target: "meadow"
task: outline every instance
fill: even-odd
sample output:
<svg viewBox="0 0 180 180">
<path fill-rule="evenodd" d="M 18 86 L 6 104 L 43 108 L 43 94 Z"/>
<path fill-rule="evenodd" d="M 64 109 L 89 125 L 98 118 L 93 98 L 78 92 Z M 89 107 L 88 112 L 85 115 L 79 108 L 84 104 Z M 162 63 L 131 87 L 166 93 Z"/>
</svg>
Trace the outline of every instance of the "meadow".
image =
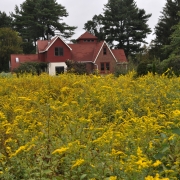
<svg viewBox="0 0 180 180">
<path fill-rule="evenodd" d="M 0 77 L 0 180 L 54 180 L 180 180 L 180 77 L 171 77 L 149 74 L 145 76 L 136 78 L 133 71 L 128 74 L 117 78 L 112 75 L 103 76 L 93 75 L 86 76 L 86 75 L 63 74 L 58 76 L 49 76 L 45 74 L 38 76 L 25 75 L 18 78 L 15 75 L 11 77 Z"/>
</svg>

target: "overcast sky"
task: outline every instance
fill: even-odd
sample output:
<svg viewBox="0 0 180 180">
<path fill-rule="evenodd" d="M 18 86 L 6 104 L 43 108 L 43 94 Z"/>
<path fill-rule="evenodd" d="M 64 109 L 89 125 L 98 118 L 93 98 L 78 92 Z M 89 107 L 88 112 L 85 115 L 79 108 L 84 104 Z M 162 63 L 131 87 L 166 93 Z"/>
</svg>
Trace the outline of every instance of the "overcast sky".
<svg viewBox="0 0 180 180">
<path fill-rule="evenodd" d="M 71 38 L 75 39 L 85 32 L 83 29 L 84 25 L 88 20 L 92 20 L 92 18 L 95 14 L 97 15 L 103 12 L 104 5 L 109 1 L 107 0 L 57 0 L 58 3 L 64 6 L 69 14 L 68 18 L 64 18 L 64 22 L 69 25 L 71 26 L 75 26 L 79 27 L 75 30 L 75 35 Z M 157 24 L 159 16 L 160 16 L 164 6 L 167 1 L 168 0 L 135 0 L 136 4 L 137 2 L 137 7 L 145 10 L 147 14 L 151 13 L 152 15 L 148 22 L 149 26 L 152 30 L 153 31 L 155 26 Z M 21 4 L 26 0 L 0 0 L 0 12 L 5 11 L 8 15 L 9 13 L 14 11 L 15 4 L 19 6 Z M 152 34 L 148 36 L 147 41 L 150 42 L 153 38 L 153 32 L 152 33 Z"/>
</svg>

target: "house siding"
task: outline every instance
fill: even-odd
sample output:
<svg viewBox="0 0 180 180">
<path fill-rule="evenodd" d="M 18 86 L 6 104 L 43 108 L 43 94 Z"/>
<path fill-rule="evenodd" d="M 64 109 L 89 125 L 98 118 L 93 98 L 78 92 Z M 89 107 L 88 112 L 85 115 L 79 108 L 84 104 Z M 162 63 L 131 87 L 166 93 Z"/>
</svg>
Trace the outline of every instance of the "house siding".
<svg viewBox="0 0 180 180">
<path fill-rule="evenodd" d="M 48 66 L 48 71 L 50 75 L 56 75 L 56 71 L 55 68 L 58 67 L 64 67 L 64 71 L 68 70 L 67 69 L 67 64 L 66 66 L 65 62 L 58 62 L 54 63 L 49 63 Z"/>
<path fill-rule="evenodd" d="M 38 57 L 38 55 L 36 54 L 25 55 L 23 54 L 11 54 L 11 58 L 10 69 L 12 71 L 20 66 L 21 63 L 30 62 L 39 62 Z M 19 62 L 16 62 L 16 59 L 17 57 Z"/>
<path fill-rule="evenodd" d="M 71 51 L 67 45 L 62 41 L 58 38 L 48 50 L 47 55 L 45 58 L 45 61 L 48 62 L 64 62 L 69 59 L 71 59 Z M 55 50 L 54 52 L 55 47 L 62 47 L 63 49 L 63 56 L 55 56 Z"/>
<path fill-rule="evenodd" d="M 88 62 L 87 64 L 86 62 L 86 70 L 88 74 L 89 74 L 93 73 L 94 69 L 94 64 L 92 62 Z"/>
<path fill-rule="evenodd" d="M 104 73 L 102 72 L 101 71 L 101 63 L 110 63 L 110 69 L 109 73 L 113 73 L 115 68 L 117 65 L 117 64 L 112 54 L 107 46 L 102 46 L 105 47 L 106 47 L 106 52 L 107 52 L 105 56 L 103 53 L 103 47 L 101 50 L 97 59 L 95 63 L 97 64 L 98 68 L 98 70 L 101 72 L 99 73 Z"/>
</svg>

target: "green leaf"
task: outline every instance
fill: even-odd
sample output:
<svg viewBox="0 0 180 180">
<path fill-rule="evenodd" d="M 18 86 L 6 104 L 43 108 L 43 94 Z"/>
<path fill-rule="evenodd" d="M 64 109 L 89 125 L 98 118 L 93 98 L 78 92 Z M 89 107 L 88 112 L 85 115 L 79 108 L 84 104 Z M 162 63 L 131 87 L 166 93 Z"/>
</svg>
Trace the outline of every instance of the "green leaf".
<svg viewBox="0 0 180 180">
<path fill-rule="evenodd" d="M 164 155 L 163 153 L 158 153 L 153 157 L 157 160 L 161 159 Z"/>
<path fill-rule="evenodd" d="M 167 138 L 166 134 L 162 133 L 161 132 L 161 136 L 163 139 Z"/>
<path fill-rule="evenodd" d="M 180 129 L 178 128 L 173 128 L 172 131 L 172 133 L 179 135 L 180 135 Z"/>
<path fill-rule="evenodd" d="M 80 178 L 80 180 L 83 180 L 86 176 L 87 178 L 87 174 L 83 174 Z"/>
<path fill-rule="evenodd" d="M 163 153 L 169 150 L 169 146 L 165 146 L 162 150 L 161 152 Z"/>
</svg>

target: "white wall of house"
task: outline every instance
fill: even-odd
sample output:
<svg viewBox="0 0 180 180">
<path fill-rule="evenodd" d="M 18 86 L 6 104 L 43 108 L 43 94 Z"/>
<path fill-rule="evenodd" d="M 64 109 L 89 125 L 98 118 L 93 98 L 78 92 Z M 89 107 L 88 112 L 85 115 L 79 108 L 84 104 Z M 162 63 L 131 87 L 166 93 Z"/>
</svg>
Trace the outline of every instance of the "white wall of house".
<svg viewBox="0 0 180 180">
<path fill-rule="evenodd" d="M 64 73 L 67 69 L 67 64 L 66 66 L 65 62 L 58 62 L 56 63 L 49 63 L 48 65 L 48 69 L 49 75 L 56 75 L 58 70 L 62 70 L 64 66 Z"/>
</svg>

